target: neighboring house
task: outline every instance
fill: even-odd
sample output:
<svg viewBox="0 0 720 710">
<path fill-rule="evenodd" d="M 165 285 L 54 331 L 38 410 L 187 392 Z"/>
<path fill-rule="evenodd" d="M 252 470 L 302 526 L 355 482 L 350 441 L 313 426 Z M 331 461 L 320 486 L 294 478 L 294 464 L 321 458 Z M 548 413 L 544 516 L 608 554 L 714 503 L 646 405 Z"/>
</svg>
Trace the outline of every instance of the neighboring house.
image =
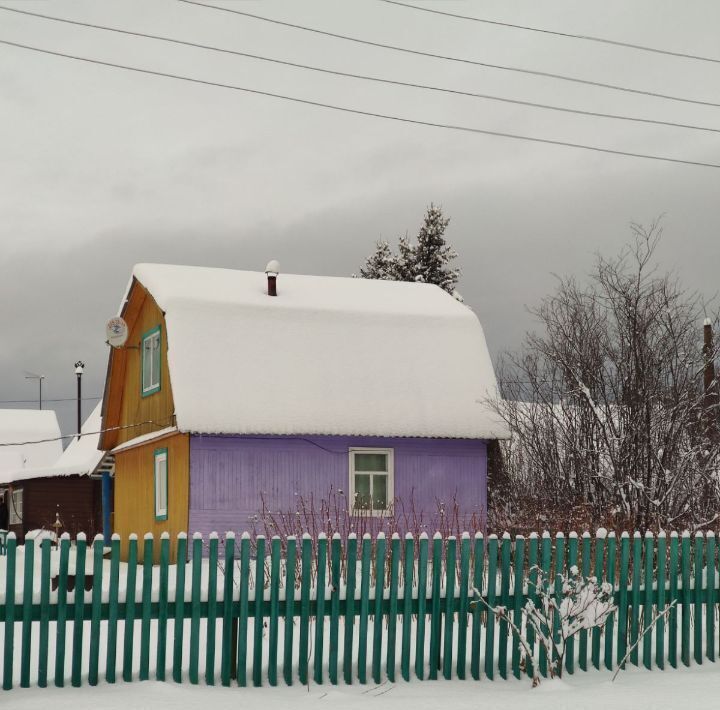
<svg viewBox="0 0 720 710">
<path fill-rule="evenodd" d="M 439 502 L 456 496 L 466 512 L 486 513 L 487 442 L 508 436 L 507 428 L 485 401 L 498 395 L 494 372 L 480 323 L 474 313 L 435 285 L 346 278 L 283 275 L 277 278 L 277 297 L 267 295 L 276 280 L 261 273 L 211 268 L 144 264 L 136 266 L 120 311 L 130 330 L 126 346 L 111 352 L 105 389 L 101 449 L 115 453 L 114 530 L 122 535 L 170 532 L 173 544 L 177 532 L 245 531 L 261 506 L 260 494 L 274 510 L 294 511 L 298 496 L 325 498 L 331 489 L 344 491 L 364 515 L 386 516 L 397 499 L 410 500 L 430 518 Z"/>
<path fill-rule="evenodd" d="M 4 497 L 8 504 L 10 529 L 22 536 L 24 532 L 23 523 L 27 502 L 23 486 L 13 486 L 14 477 L 32 468 L 52 465 L 62 453 L 59 424 L 55 412 L 50 410 L 1 409 L 0 414 L 0 496 Z"/>
<path fill-rule="evenodd" d="M 54 524 L 59 520 L 61 527 L 59 532 L 70 532 L 73 536 L 84 531 L 90 538 L 106 529 L 109 533 L 109 520 L 103 526 L 102 483 L 103 471 L 108 477 L 112 470 L 112 456 L 98 450 L 99 430 L 101 422 L 101 404 L 98 404 L 82 427 L 80 437 L 74 437 L 64 452 L 58 438 L 43 456 L 32 456 L 23 467 L 15 467 L 2 471 L 0 482 L 11 487 L 13 498 L 20 501 L 20 507 L 11 528 L 21 539 L 31 530 L 46 528 L 55 531 Z M 42 434 L 34 434 L 35 438 L 59 437 L 60 433 L 54 412 L 38 412 L 44 415 L 52 415 L 53 427 Z M 111 506 L 109 499 L 106 508 L 109 515 Z M 13 511 L 11 507 L 11 524 Z"/>
</svg>

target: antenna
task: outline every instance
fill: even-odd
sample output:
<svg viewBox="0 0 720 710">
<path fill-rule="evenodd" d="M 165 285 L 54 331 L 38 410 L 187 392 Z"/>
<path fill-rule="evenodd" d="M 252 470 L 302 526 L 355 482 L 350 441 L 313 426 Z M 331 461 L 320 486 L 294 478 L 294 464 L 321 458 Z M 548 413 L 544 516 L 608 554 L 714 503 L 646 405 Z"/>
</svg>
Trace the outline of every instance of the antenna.
<svg viewBox="0 0 720 710">
<path fill-rule="evenodd" d="M 129 333 L 127 324 L 123 318 L 118 316 L 110 319 L 106 325 L 106 341 L 112 348 L 121 348 L 125 345 Z"/>
<path fill-rule="evenodd" d="M 26 371 L 24 371 L 25 379 L 34 379 L 38 380 L 39 388 L 39 409 L 42 410 L 42 383 L 46 376 Z"/>
</svg>

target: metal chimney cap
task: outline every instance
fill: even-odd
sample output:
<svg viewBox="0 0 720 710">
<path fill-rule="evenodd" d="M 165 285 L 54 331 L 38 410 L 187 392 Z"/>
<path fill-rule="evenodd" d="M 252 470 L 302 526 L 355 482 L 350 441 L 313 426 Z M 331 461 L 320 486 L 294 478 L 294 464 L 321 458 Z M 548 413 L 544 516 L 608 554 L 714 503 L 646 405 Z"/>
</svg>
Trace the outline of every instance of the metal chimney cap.
<svg viewBox="0 0 720 710">
<path fill-rule="evenodd" d="M 272 259 L 274 260 L 269 261 L 264 272 L 268 275 L 272 275 L 277 276 L 280 272 L 280 266 L 278 260 Z"/>
</svg>

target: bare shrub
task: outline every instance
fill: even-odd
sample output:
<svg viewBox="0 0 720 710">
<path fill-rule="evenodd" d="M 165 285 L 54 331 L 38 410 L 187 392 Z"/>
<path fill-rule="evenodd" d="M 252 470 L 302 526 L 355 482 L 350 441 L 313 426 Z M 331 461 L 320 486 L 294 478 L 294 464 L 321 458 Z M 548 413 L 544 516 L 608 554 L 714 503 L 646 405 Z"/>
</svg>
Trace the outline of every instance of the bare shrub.
<svg viewBox="0 0 720 710">
<path fill-rule="evenodd" d="M 613 589 L 610 583 L 601 583 L 594 577 L 585 577 L 573 566 L 566 575 L 557 575 L 551 579 L 540 567 L 532 567 L 525 582 L 531 596 L 522 608 L 522 621 L 519 626 L 512 619 L 506 607 L 489 605 L 475 589 L 476 600 L 472 604 L 481 604 L 494 613 L 497 618 L 505 620 L 519 644 L 521 669 L 526 670 L 531 666 L 533 688 L 540 683 L 538 652 L 541 647 L 545 650 L 549 677 L 562 677 L 565 656 L 568 649 L 568 642 L 584 630 L 603 628 L 610 616 L 616 609 L 612 601 Z M 528 632 L 532 629 L 532 637 Z"/>
<path fill-rule="evenodd" d="M 402 536 L 410 532 L 416 539 L 423 533 L 431 536 L 438 532 L 444 540 L 451 536 L 460 537 L 465 532 L 485 532 L 486 518 L 482 510 L 466 511 L 456 491 L 447 501 L 436 499 L 432 510 L 417 507 L 413 492 L 408 500 L 397 497 L 393 500 L 385 516 L 370 515 L 367 511 L 353 508 L 343 491 L 331 487 L 326 495 L 322 496 L 297 494 L 294 509 L 274 509 L 264 493 L 260 494 L 261 508 L 251 519 L 253 538 L 262 535 L 268 538 L 280 536 L 284 548 L 289 535 L 300 539 L 307 532 L 316 543 L 319 534 L 324 533 L 328 539 L 338 533 L 344 541 L 351 533 L 360 538 L 367 534 L 374 538 L 381 532 L 390 537 L 396 533 Z"/>
</svg>

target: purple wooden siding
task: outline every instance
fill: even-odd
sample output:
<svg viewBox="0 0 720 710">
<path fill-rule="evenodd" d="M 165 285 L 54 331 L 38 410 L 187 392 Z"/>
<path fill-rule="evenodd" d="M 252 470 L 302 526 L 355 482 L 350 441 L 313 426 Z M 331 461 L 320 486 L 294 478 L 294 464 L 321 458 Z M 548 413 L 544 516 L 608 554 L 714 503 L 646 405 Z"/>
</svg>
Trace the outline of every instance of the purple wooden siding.
<svg viewBox="0 0 720 710">
<path fill-rule="evenodd" d="M 190 437 L 190 496 L 189 531 L 202 533 L 253 530 L 252 518 L 261 511 L 260 493 L 273 511 L 295 512 L 299 495 L 308 498 L 312 493 L 316 501 L 327 497 L 331 490 L 348 493 L 349 479 L 348 449 L 352 446 L 394 448 L 395 495 L 405 506 L 408 514 L 411 500 L 417 514 L 423 513 L 428 534 L 436 529 L 439 505 L 449 512 L 455 501 L 460 502 L 460 515 L 468 521 L 472 515 L 482 519 L 486 509 L 486 443 L 480 440 L 470 440 L 345 437 L 281 437 L 199 436 Z"/>
</svg>

